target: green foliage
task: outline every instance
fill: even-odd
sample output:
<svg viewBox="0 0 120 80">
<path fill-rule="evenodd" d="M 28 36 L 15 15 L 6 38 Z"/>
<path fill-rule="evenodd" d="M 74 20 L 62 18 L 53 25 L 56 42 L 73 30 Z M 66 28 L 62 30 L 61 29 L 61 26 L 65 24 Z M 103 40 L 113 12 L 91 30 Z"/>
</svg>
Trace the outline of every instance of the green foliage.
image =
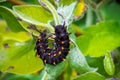
<svg viewBox="0 0 120 80">
<path fill-rule="evenodd" d="M 74 10 L 76 5 L 76 2 L 71 3 L 70 5 L 67 5 L 68 6 L 60 7 L 57 10 L 59 14 L 61 14 L 62 16 L 59 16 L 60 21 L 63 23 L 65 20 L 68 21 L 67 25 L 70 24 L 73 21 L 73 16 L 75 15 L 73 13 L 74 13 Z M 62 16 L 64 16 L 62 17 Z M 63 18 L 63 17 L 65 17 Z"/>
<path fill-rule="evenodd" d="M 29 1 L 23 0 L 8 0 L 7 2 L 4 0 L 0 0 L 0 14 L 0 70 L 0 80 L 74 80 L 102 80 L 109 79 L 113 77 L 120 77 L 120 72 L 119 68 L 120 64 L 120 49 L 117 47 L 120 47 L 120 30 L 119 7 L 120 7 L 119 3 L 115 2 L 116 0 L 109 2 L 111 0 L 87 0 L 87 5 L 84 0 L 56 0 L 33 0 Z M 65 23 L 67 31 L 70 33 L 69 36 L 71 41 L 70 52 L 65 60 L 58 64 L 54 66 L 49 64 L 43 64 L 42 60 L 37 57 L 34 50 L 37 36 L 44 30 L 47 30 L 47 35 L 54 35 L 54 30 L 53 26 Z M 6 21 L 8 25 L 7 27 L 4 21 L 1 19 L 1 15 Z M 88 15 L 83 16 L 86 10 Z M 89 8 L 87 11 L 86 4 Z M 38 5 L 39 2 L 42 5 Z M 8 8 L 4 7 L 7 5 Z M 29 5 L 24 5 L 27 3 Z M 11 11 L 11 6 L 13 7 Z M 96 20 L 99 19 L 99 22 Z M 83 19 L 79 19 L 83 17 Z M 84 26 L 89 25 L 91 26 Z"/>
<path fill-rule="evenodd" d="M 21 23 L 26 30 L 32 33 L 33 33 L 33 34 L 38 36 L 39 34 L 40 33 L 34 30 L 30 30 L 32 29 L 28 28 L 29 25 L 30 24 L 32 24 L 36 25 L 36 28 L 40 31 L 44 31 L 42 30 L 47 29 L 51 32 L 53 32 L 53 27 L 52 27 L 47 23 L 50 22 L 52 19 L 53 21 L 53 18 L 51 14 L 49 13 L 51 12 L 49 12 L 42 7 L 40 6 L 30 5 L 27 5 L 23 6 L 14 6 L 13 9 L 15 12 L 19 17 L 19 18 L 23 20 Z M 26 22 L 30 23 L 28 24 Z"/>
<path fill-rule="evenodd" d="M 85 58 L 81 52 L 80 51 L 78 47 L 77 46 L 75 47 L 72 49 L 71 48 L 71 53 L 69 54 L 69 58 L 71 66 L 78 72 L 81 73 L 83 73 L 91 71 L 95 71 L 98 70 L 90 67 L 89 67 L 88 63 L 87 63 Z"/>
<path fill-rule="evenodd" d="M 114 2 L 113 2 L 108 5 L 105 6 L 107 7 L 103 7 L 102 14 L 104 19 L 107 20 L 116 20 L 120 22 L 120 16 L 118 16 L 120 12 L 120 5 L 118 3 Z M 116 11 L 117 11 L 117 12 L 116 13 Z"/>
<path fill-rule="evenodd" d="M 19 23 L 14 15 L 11 10 L 3 6 L 0 6 L 0 15 L 2 15 L 4 19 L 5 19 L 7 23 L 9 28 L 14 32 L 18 32 L 23 31 L 25 30 L 21 27 L 20 23 Z M 8 18 L 8 16 L 9 16 L 9 17 Z"/>
<path fill-rule="evenodd" d="M 47 64 L 45 67 L 46 73 L 47 71 L 48 78 L 46 78 L 52 80 L 57 78 L 64 70 L 66 66 L 67 62 L 65 61 L 63 61 L 63 62 L 55 66 Z"/>
<path fill-rule="evenodd" d="M 0 57 L 1 55 L 0 60 L 1 60 L 0 65 L 0 70 L 3 72 L 20 73 L 18 74 L 33 73 L 43 68 L 43 66 L 41 60 L 38 59 L 40 58 L 35 57 L 34 50 L 34 46 L 35 42 L 33 41 L 29 41 L 26 43 L 20 43 L 15 41 L 14 40 L 12 44 L 10 39 L 9 41 L 4 42 L 8 44 L 8 48 L 6 48 L 0 49 L 0 54 L 1 52 Z"/>
<path fill-rule="evenodd" d="M 15 40 L 20 42 L 24 42 L 30 39 L 31 39 L 31 35 L 26 33 L 27 32 L 18 32 L 16 35 L 16 33 L 11 31 L 7 26 L 4 21 L 0 20 L 0 33 L 1 39 L 0 37 L 1 41 L 0 41 L 2 44 L 2 41 L 7 40 L 11 39 L 9 40 Z M 23 35 L 24 35 L 24 36 L 23 37 Z"/>
<path fill-rule="evenodd" d="M 33 5 L 25 5 L 23 6 L 14 6 L 13 9 L 20 18 L 25 21 L 31 23 L 36 24 L 40 24 L 45 23 L 45 24 L 49 22 L 47 21 L 53 20 L 53 18 L 51 14 L 49 13 L 51 12 L 49 12 L 42 7 L 41 6 Z"/>
<path fill-rule="evenodd" d="M 76 1 L 74 0 L 68 0 L 70 1 L 66 0 L 68 1 L 62 0 L 60 1 L 61 5 L 69 5 L 74 2 Z"/>
<path fill-rule="evenodd" d="M 111 51 L 116 48 L 120 46 L 120 36 L 119 38 L 120 32 L 120 26 L 118 22 L 114 21 L 109 21 L 105 22 L 102 22 L 95 25 L 91 26 L 90 27 L 85 29 L 84 32 L 85 33 L 81 36 L 77 38 L 77 43 L 82 52 L 86 55 L 95 56 L 93 57 L 98 57 L 103 56 L 106 52 L 107 50 Z"/>
</svg>

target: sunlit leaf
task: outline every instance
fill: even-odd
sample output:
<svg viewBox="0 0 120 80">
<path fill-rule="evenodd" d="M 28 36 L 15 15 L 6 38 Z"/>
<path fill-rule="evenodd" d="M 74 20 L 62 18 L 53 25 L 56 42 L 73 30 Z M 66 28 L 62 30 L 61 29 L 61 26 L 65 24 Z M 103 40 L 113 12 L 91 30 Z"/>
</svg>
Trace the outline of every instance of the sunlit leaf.
<svg viewBox="0 0 120 80">
<path fill-rule="evenodd" d="M 120 36 L 119 38 L 120 32 L 120 26 L 118 22 L 112 21 L 108 21 L 106 22 L 102 22 L 95 25 L 91 26 L 90 27 L 85 29 L 83 35 L 77 38 L 77 43 L 79 47 L 83 53 L 84 55 L 88 55 L 96 57 L 103 56 L 106 52 L 107 50 L 111 51 L 116 48 L 120 46 Z"/>
<path fill-rule="evenodd" d="M 16 40 L 16 41 L 24 42 L 28 40 L 31 39 L 31 35 L 25 32 L 19 32 L 17 34 L 15 32 L 13 32 L 11 30 L 9 30 L 9 28 L 6 25 L 4 21 L 0 21 L 0 36 L 2 37 L 0 39 L 1 40 L 0 42 L 4 41 L 4 40 L 9 40 L 10 39 L 10 40 Z M 23 36 L 24 35 L 24 36 Z M 2 40 L 1 40 L 2 39 Z"/>
<path fill-rule="evenodd" d="M 49 22 L 51 20 L 53 20 L 53 17 L 51 13 L 46 10 L 42 7 L 38 5 L 24 5 L 22 6 L 14 6 L 13 9 L 18 16 L 23 20 L 30 23 L 39 24 L 45 23 L 45 24 Z"/>
<path fill-rule="evenodd" d="M 25 5 L 23 6 L 14 6 L 13 9 L 16 14 L 16 16 L 17 14 L 19 18 L 23 20 L 22 23 L 21 23 L 26 30 L 36 35 L 38 35 L 38 32 L 34 30 L 34 31 L 28 28 L 31 23 L 32 24 L 36 25 L 36 27 L 40 32 L 45 29 L 49 29 L 49 31 L 53 32 L 53 27 L 52 27 L 47 23 L 49 22 L 54 19 L 53 18 L 53 17 L 51 13 L 46 10 L 42 7 L 37 5 L 38 6 L 32 5 Z M 29 24 L 25 23 L 28 22 Z M 24 21 L 26 22 L 23 22 Z"/>
<path fill-rule="evenodd" d="M 8 46 L 9 47 L 1 48 L 0 51 L 0 71 L 5 72 L 15 73 L 20 74 L 33 73 L 37 71 L 42 69 L 43 67 L 42 62 L 39 58 L 35 57 L 34 46 L 35 42 L 34 41 L 30 41 L 26 43 L 22 43 L 14 41 L 13 40 L 11 44 L 10 42 L 12 41 L 7 41 L 5 43 L 7 42 Z"/>
</svg>

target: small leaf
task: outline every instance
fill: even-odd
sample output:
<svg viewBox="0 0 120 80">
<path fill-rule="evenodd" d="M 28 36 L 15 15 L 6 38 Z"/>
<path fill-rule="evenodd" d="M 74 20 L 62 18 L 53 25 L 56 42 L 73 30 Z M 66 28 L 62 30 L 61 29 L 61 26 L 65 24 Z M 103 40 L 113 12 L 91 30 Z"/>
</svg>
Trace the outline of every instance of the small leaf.
<svg viewBox="0 0 120 80">
<path fill-rule="evenodd" d="M 25 31 L 17 20 L 13 14 L 13 12 L 9 9 L 5 7 L 1 6 L 0 7 L 0 15 L 5 19 L 7 23 L 9 28 L 14 32 Z"/>
<path fill-rule="evenodd" d="M 74 79 L 75 80 L 105 80 L 105 77 L 100 74 L 96 72 L 88 72 L 84 74 L 82 74 Z"/>
<path fill-rule="evenodd" d="M 87 62 L 85 58 L 81 52 L 80 51 L 78 47 L 77 46 L 75 47 L 72 49 L 71 48 L 71 53 L 69 54 L 69 58 L 68 58 L 70 61 L 71 66 L 78 72 L 80 73 L 84 73 L 90 71 L 95 71 L 98 69 L 92 68 L 90 67 Z"/>
<path fill-rule="evenodd" d="M 95 25 L 89 27 L 85 29 L 84 28 L 83 35 L 77 38 L 77 42 L 78 46 L 84 54 L 85 55 L 89 55 L 93 57 L 98 57 L 103 56 L 106 52 L 107 50 L 111 51 L 116 48 L 120 46 L 120 36 L 119 38 L 120 32 L 120 26 L 118 22 L 114 21 L 108 21 L 104 22 L 101 22 Z"/>
<path fill-rule="evenodd" d="M 113 75 L 115 71 L 115 67 L 110 53 L 111 52 L 107 52 L 105 55 L 104 61 L 104 65 L 105 71 L 108 73 L 106 74 Z"/>
<path fill-rule="evenodd" d="M 60 63 L 55 66 L 47 64 L 45 67 L 45 69 L 47 73 L 49 75 L 48 78 L 47 76 L 48 80 L 51 80 L 52 78 L 52 80 L 57 78 L 64 70 L 67 64 L 67 63 L 68 62 L 64 61 Z"/>
</svg>

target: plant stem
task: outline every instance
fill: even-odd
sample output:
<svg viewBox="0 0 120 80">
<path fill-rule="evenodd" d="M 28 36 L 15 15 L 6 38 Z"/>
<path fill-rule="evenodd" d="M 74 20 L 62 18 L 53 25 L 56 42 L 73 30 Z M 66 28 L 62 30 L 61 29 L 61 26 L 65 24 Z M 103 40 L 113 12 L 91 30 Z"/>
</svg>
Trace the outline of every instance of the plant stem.
<svg viewBox="0 0 120 80">
<path fill-rule="evenodd" d="M 91 0 L 87 0 L 88 5 L 91 6 L 91 10 L 92 8 L 95 13 L 97 17 L 98 22 L 99 21 L 102 21 L 103 19 L 102 15 L 100 9 L 101 11 L 101 8 L 109 2 L 112 0 L 100 0 L 102 1 L 98 3 L 98 4 Z"/>
<path fill-rule="evenodd" d="M 46 80 L 46 78 L 48 75 L 46 71 L 45 72 L 45 73 L 43 77 L 42 76 L 42 80 Z"/>
<path fill-rule="evenodd" d="M 93 20 L 93 13 L 91 8 L 88 8 L 86 18 L 86 26 L 90 26 L 92 24 Z"/>
<path fill-rule="evenodd" d="M 60 21 L 56 10 L 52 4 L 47 0 L 42 0 L 42 1 L 51 12 L 52 13 L 54 18 L 55 24 L 56 25 L 60 24 Z M 41 0 L 38 1 L 41 2 Z"/>
</svg>

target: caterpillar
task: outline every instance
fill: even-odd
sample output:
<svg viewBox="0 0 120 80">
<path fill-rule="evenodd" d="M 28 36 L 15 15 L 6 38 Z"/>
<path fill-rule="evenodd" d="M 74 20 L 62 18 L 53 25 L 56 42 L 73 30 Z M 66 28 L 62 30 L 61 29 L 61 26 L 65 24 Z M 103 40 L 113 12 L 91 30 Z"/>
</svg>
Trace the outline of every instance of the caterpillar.
<svg viewBox="0 0 120 80">
<path fill-rule="evenodd" d="M 69 52 L 70 48 L 69 50 L 70 43 L 69 34 L 67 31 L 65 26 L 63 25 L 58 25 L 54 27 L 55 33 L 54 35 L 55 37 L 53 42 L 54 44 L 51 49 L 49 46 L 49 43 L 47 35 L 45 30 L 42 32 L 40 34 L 36 42 L 36 48 L 35 46 L 36 54 L 37 55 L 42 59 L 44 64 L 48 63 L 47 64 L 55 65 L 63 61 L 63 59 L 64 61 L 66 57 Z"/>
</svg>

